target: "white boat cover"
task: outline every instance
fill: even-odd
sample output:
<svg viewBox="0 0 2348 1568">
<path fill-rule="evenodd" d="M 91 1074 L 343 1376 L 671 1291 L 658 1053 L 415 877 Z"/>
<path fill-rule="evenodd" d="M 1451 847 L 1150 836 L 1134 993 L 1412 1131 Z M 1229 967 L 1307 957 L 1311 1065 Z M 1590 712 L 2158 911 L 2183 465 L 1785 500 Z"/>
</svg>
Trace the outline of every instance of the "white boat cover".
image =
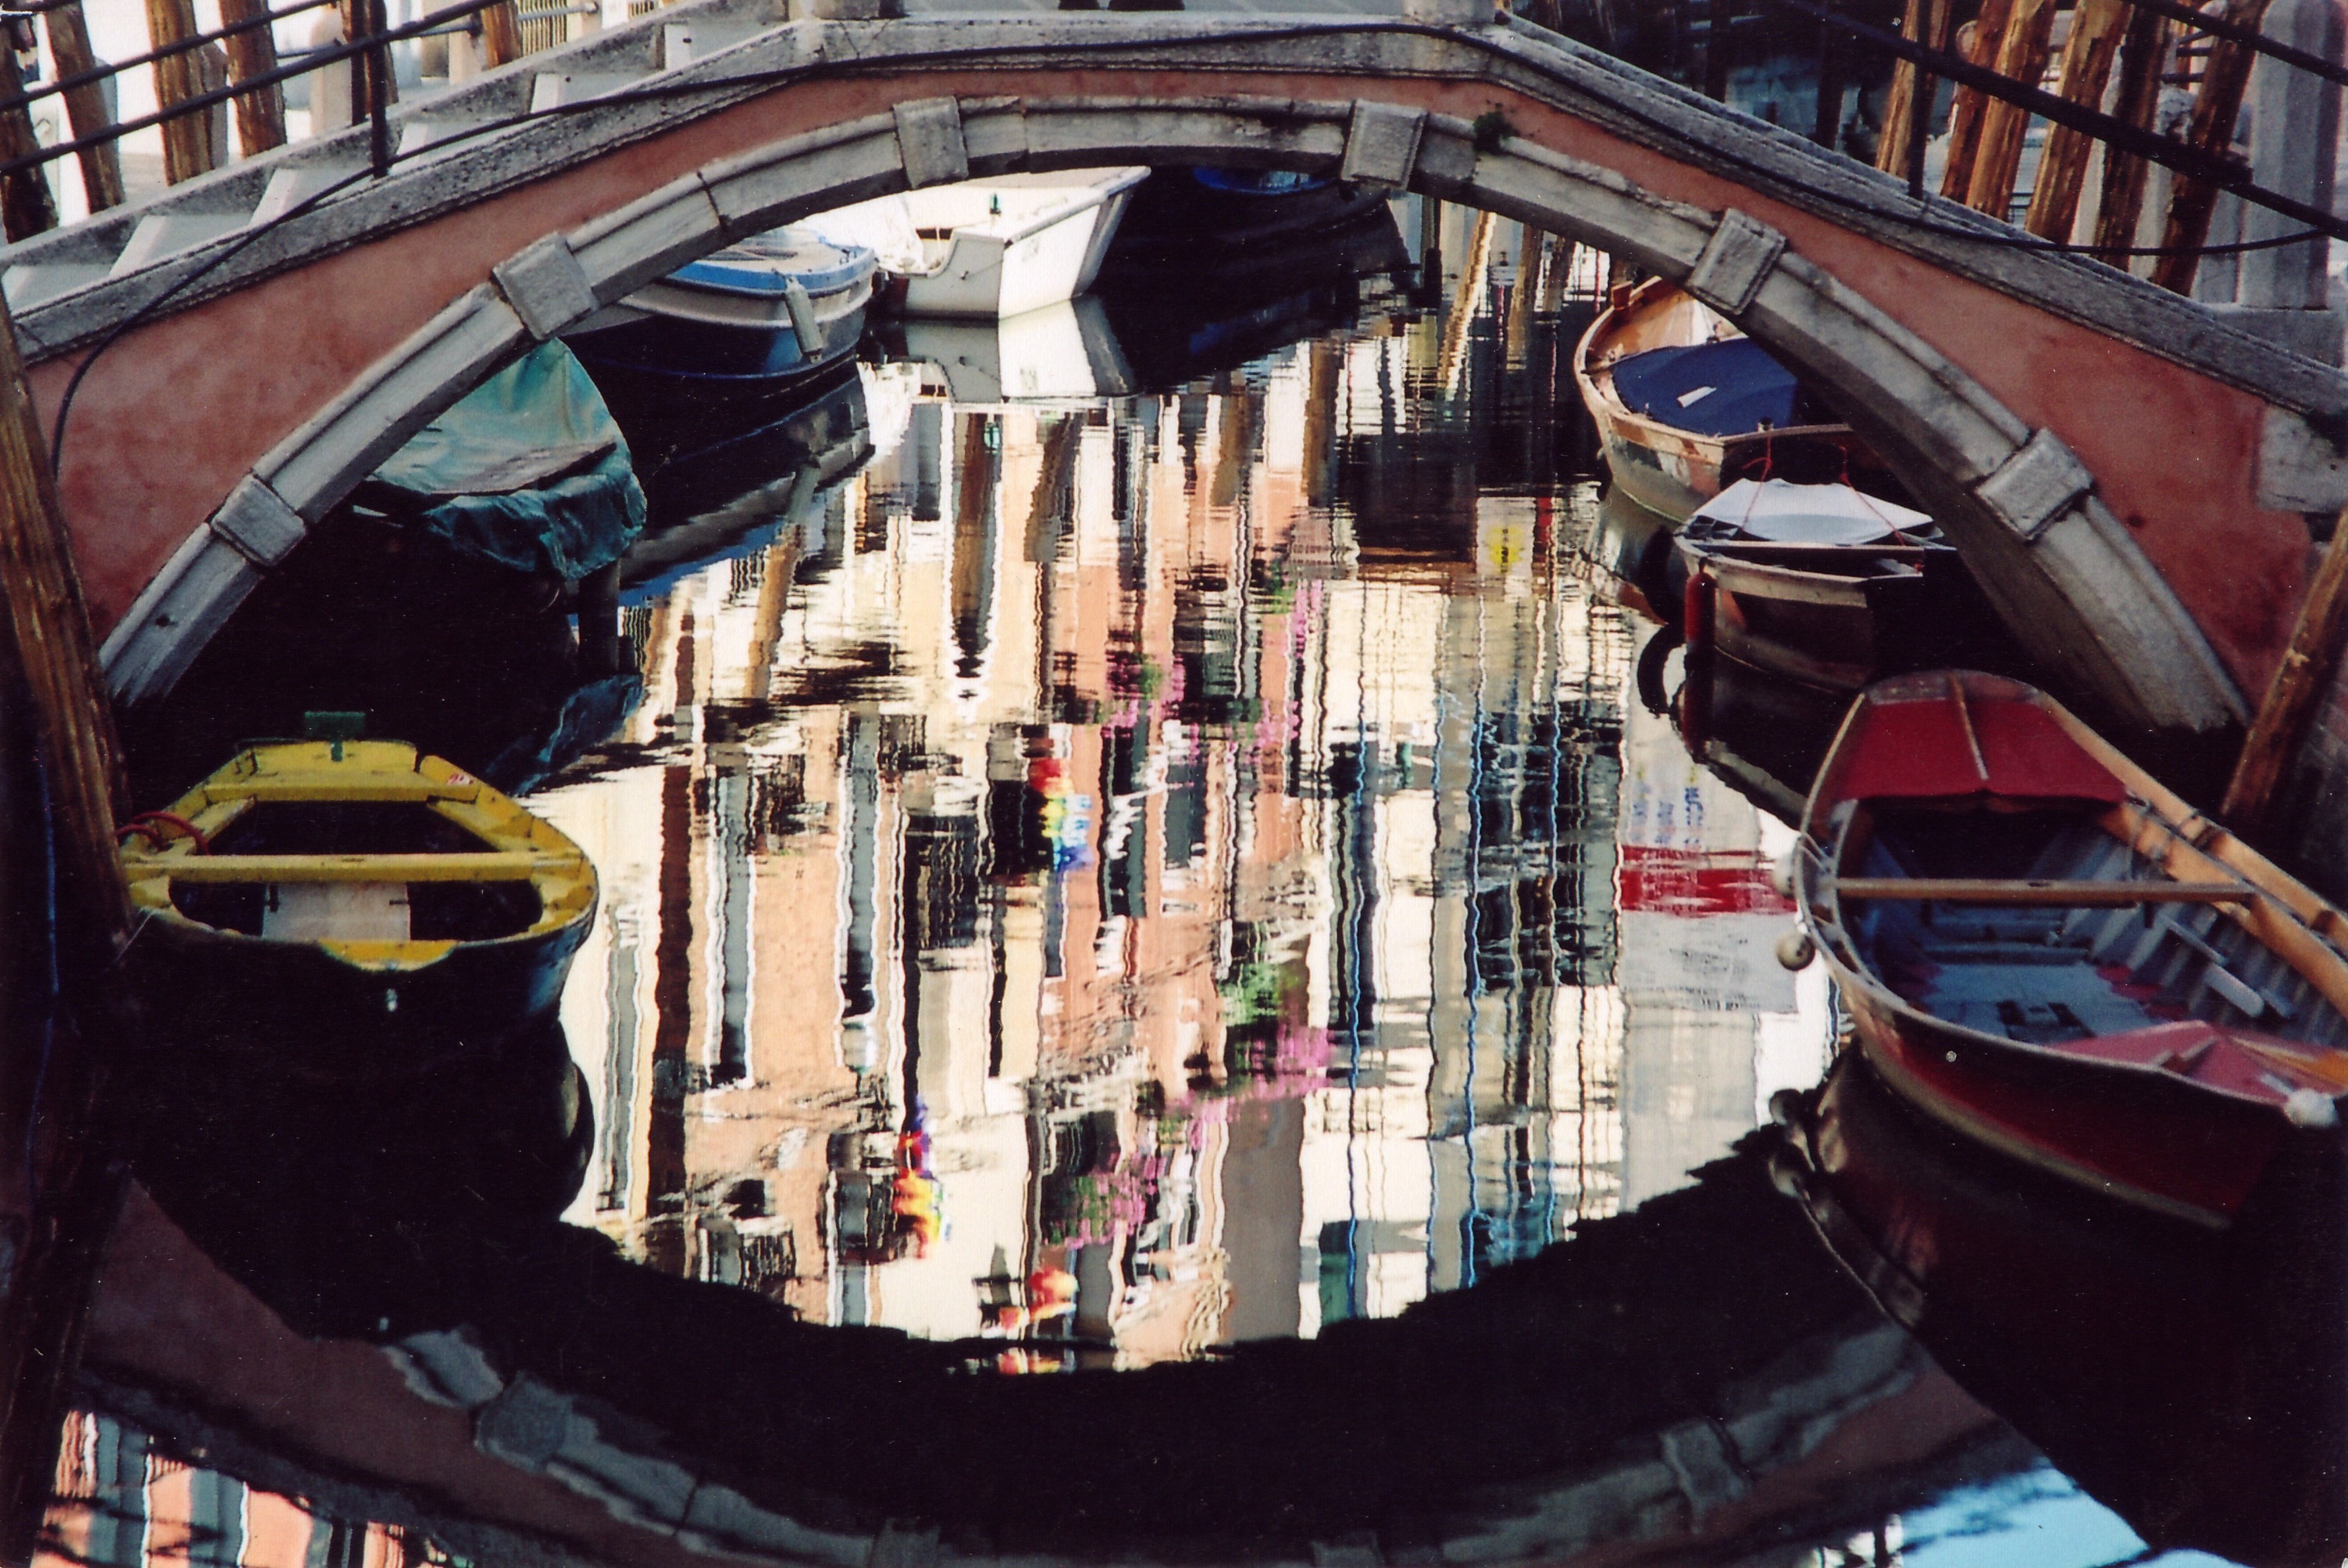
<svg viewBox="0 0 2348 1568">
<path fill-rule="evenodd" d="M 1797 484 L 1774 479 L 1759 480 L 1742 479 L 1730 485 L 1692 514 L 1735 528 L 1755 539 L 1776 542 L 1828 545 L 1849 545 L 1876 542 L 1898 533 L 1929 530 L 1934 525 L 1928 515 L 1861 492 L 1846 484 Z"/>
</svg>

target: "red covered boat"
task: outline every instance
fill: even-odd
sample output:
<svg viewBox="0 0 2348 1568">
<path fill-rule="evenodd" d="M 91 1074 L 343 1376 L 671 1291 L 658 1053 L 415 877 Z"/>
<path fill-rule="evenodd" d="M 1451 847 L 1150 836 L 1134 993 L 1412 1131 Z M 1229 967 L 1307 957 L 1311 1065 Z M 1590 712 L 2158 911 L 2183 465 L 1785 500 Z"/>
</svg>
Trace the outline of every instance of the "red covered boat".
<svg viewBox="0 0 2348 1568">
<path fill-rule="evenodd" d="M 1803 918 L 1835 975 L 1864 1053 L 1903 1099 L 1977 1141 L 2124 1202 L 2212 1227 L 2229 1226 L 2287 1140 L 2333 1135 L 2348 1078 L 2348 919 L 2149 777 L 2043 694 L 2019 682 L 1972 672 L 1936 672 L 1880 682 L 1859 696 L 1822 766 L 1806 811 L 1797 890 Z"/>
</svg>

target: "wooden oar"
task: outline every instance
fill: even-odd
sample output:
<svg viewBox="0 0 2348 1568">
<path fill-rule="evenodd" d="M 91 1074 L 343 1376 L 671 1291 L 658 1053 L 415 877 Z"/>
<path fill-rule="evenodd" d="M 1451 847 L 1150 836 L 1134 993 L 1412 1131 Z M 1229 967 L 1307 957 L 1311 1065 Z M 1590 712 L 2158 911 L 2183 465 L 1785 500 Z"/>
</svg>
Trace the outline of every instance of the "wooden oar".
<svg viewBox="0 0 2348 1568">
<path fill-rule="evenodd" d="M 2239 882 L 2191 882 L 2144 880 L 1842 878 L 1831 884 L 1840 898 L 1854 900 L 1899 899 L 1964 903 L 2082 907 L 2128 907 L 2144 903 L 2248 903 L 2259 896 L 2256 889 Z"/>
</svg>

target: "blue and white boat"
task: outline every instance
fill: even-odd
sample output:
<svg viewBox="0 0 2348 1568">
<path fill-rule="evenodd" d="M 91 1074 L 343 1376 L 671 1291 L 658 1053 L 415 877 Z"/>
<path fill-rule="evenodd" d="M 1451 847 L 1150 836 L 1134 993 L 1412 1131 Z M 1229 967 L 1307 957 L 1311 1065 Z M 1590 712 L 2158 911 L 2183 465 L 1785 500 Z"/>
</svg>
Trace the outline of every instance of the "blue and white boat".
<svg viewBox="0 0 2348 1568">
<path fill-rule="evenodd" d="M 803 228 L 783 228 L 746 240 L 679 269 L 594 315 L 567 336 L 572 347 L 601 378 L 614 371 L 750 392 L 779 391 L 848 359 L 857 346 L 872 294 L 877 258 L 864 246 L 831 242 Z"/>
</svg>

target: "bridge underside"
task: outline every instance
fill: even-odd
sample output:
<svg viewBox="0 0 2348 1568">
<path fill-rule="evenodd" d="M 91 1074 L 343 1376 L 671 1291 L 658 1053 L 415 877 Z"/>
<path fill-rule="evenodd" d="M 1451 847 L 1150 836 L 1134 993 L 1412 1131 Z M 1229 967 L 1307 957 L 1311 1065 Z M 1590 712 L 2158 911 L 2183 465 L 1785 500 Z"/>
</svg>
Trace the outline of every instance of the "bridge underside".
<svg viewBox="0 0 2348 1568">
<path fill-rule="evenodd" d="M 39 401 L 49 418 L 90 349 L 119 332 L 81 382 L 64 441 L 61 486 L 116 691 L 132 700 L 160 696 L 255 582 L 407 437 L 503 362 L 668 270 L 744 235 L 850 201 L 973 175 L 1113 163 L 1278 165 L 1479 205 L 1621 254 L 1686 284 L 1837 400 L 1942 520 L 2020 638 L 2104 722 L 2175 736 L 2227 733 L 2280 663 L 2311 563 L 2307 515 L 2348 494 L 2333 430 L 2348 399 L 2340 374 L 2243 336 L 2197 306 L 2100 265 L 2013 247 L 2013 230 L 1940 202 L 1923 228 L 1897 182 L 1551 36 L 1516 26 L 1442 30 L 1391 22 L 1117 16 L 750 25 L 733 0 L 704 0 L 408 108 L 395 172 L 263 223 L 358 168 L 359 131 L 258 160 L 1 254 Z"/>
</svg>

